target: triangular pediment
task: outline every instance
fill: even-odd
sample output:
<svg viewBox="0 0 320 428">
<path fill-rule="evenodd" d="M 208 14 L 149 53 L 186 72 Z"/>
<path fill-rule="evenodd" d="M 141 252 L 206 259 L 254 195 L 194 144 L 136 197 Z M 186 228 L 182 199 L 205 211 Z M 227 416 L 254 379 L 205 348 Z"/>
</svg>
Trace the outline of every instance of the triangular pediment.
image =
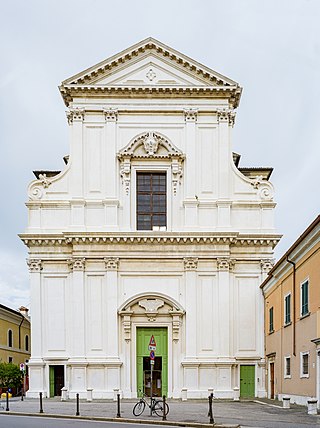
<svg viewBox="0 0 320 428">
<path fill-rule="evenodd" d="M 162 94 L 164 90 L 180 91 L 182 87 L 186 92 L 195 91 L 206 91 L 206 96 L 213 96 L 219 91 L 221 95 L 228 98 L 233 97 L 233 105 L 237 106 L 241 93 L 241 89 L 238 83 L 226 77 L 152 38 L 148 38 L 76 75 L 62 82 L 60 90 L 67 105 L 76 96 L 81 92 L 82 96 L 89 96 L 95 92 L 114 94 L 124 94 L 124 90 L 133 93 L 139 91 L 150 90 L 154 93 L 159 90 Z"/>
</svg>

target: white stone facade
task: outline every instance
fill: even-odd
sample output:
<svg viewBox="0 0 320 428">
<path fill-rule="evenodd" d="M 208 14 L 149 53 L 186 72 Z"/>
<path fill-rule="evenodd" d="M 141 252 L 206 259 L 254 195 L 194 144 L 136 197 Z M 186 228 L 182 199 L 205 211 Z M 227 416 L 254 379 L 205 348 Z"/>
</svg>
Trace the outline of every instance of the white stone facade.
<svg viewBox="0 0 320 428">
<path fill-rule="evenodd" d="M 238 84 L 153 39 L 148 39 L 63 82 L 60 89 L 68 109 L 67 116 L 70 129 L 70 156 L 65 170 L 59 173 L 41 171 L 28 188 L 29 225 L 21 238 L 29 248 L 32 306 L 32 355 L 30 361 L 30 397 L 37 397 L 40 390 L 50 396 L 50 367 L 63 365 L 66 394 L 72 398 L 77 393 L 84 398 L 91 387 L 93 398 L 113 398 L 115 388 L 125 397 L 137 397 L 136 338 L 137 327 L 166 327 L 168 334 L 167 396 L 178 398 L 184 393 L 189 398 L 206 397 L 211 387 L 217 397 L 233 397 L 234 389 L 240 386 L 240 365 L 255 365 L 255 396 L 265 396 L 264 374 L 263 301 L 259 286 L 272 264 L 273 249 L 279 239 L 273 225 L 273 188 L 265 174 L 259 170 L 241 171 L 237 168 L 231 146 L 231 135 L 241 91 Z M 137 230 L 137 173 L 158 171 L 166 174 L 166 225 L 149 230 Z"/>
</svg>

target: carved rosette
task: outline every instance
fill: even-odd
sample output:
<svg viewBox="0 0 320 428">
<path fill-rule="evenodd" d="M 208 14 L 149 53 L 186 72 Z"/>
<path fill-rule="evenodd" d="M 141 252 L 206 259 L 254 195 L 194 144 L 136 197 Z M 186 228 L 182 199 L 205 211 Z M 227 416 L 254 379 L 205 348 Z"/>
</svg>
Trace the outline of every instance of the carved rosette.
<svg viewBox="0 0 320 428">
<path fill-rule="evenodd" d="M 39 259 L 27 259 L 27 264 L 29 268 L 29 272 L 32 273 L 39 272 L 41 271 L 43 267 L 42 266 L 42 261 Z"/>
<path fill-rule="evenodd" d="M 260 264 L 262 273 L 267 273 L 271 270 L 274 265 L 275 262 L 274 259 L 264 259 L 260 261 Z"/>
<path fill-rule="evenodd" d="M 218 123 L 227 123 L 231 126 L 234 126 L 236 113 L 232 110 L 226 109 L 219 109 L 221 110 L 217 110 L 217 113 Z"/>
<path fill-rule="evenodd" d="M 198 109 L 192 108 L 187 108 L 189 109 L 184 109 L 184 113 L 185 121 L 188 122 L 196 122 L 197 120 L 198 113 Z"/>
<path fill-rule="evenodd" d="M 235 262 L 235 261 L 229 258 L 218 258 L 217 261 L 217 267 L 219 271 L 230 271 L 234 268 Z"/>
<path fill-rule="evenodd" d="M 105 121 L 108 122 L 116 122 L 118 117 L 118 110 L 116 109 L 110 108 L 112 109 L 104 109 Z"/>
<path fill-rule="evenodd" d="M 104 258 L 105 265 L 105 269 L 109 271 L 117 271 L 119 267 L 119 258 L 112 257 L 110 258 Z"/>
<path fill-rule="evenodd" d="M 186 257 L 188 258 L 184 258 L 184 270 L 189 271 L 196 270 L 198 266 L 198 258 L 194 257 Z"/>
<path fill-rule="evenodd" d="M 68 260 L 68 263 L 70 270 L 75 271 L 84 271 L 85 269 L 85 258 L 74 258 L 76 259 L 72 259 Z"/>
<path fill-rule="evenodd" d="M 73 108 L 75 109 L 70 109 L 70 110 L 66 112 L 68 123 L 70 126 L 73 122 L 78 121 L 82 121 L 84 120 L 85 110 L 80 108 Z"/>
</svg>

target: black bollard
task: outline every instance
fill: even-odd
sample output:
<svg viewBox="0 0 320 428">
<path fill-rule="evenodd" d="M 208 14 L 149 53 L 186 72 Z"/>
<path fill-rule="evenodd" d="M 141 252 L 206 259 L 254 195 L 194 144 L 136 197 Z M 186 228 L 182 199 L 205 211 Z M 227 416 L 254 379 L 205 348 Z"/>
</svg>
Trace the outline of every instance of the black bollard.
<svg viewBox="0 0 320 428">
<path fill-rule="evenodd" d="M 121 418 L 120 405 L 120 395 L 118 392 L 117 397 L 117 413 L 116 417 L 119 418 Z"/>
<path fill-rule="evenodd" d="M 167 420 L 166 415 L 166 397 L 167 396 L 163 395 L 163 411 L 162 420 L 165 421 Z"/>
<path fill-rule="evenodd" d="M 212 392 L 208 398 L 209 402 L 209 412 L 208 410 L 209 422 L 210 424 L 214 424 L 213 412 L 212 405 L 213 398 L 213 394 Z"/>
<path fill-rule="evenodd" d="M 6 411 L 9 411 L 9 394 L 7 390 L 6 395 Z"/>
<path fill-rule="evenodd" d="M 25 400 L 24 399 L 24 391 L 22 386 L 21 391 L 21 401 Z"/>
<path fill-rule="evenodd" d="M 40 409 L 39 413 L 43 413 L 43 409 L 42 396 L 43 393 L 41 391 L 39 394 L 40 405 Z"/>
<path fill-rule="evenodd" d="M 79 416 L 80 415 L 79 408 L 79 395 L 77 392 L 76 397 L 76 416 Z"/>
</svg>

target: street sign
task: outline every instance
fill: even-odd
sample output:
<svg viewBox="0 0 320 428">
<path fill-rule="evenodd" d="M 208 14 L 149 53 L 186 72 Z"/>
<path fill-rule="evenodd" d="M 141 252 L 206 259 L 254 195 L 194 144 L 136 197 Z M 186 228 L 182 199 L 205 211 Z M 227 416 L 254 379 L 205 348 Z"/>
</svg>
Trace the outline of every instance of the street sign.
<svg viewBox="0 0 320 428">
<path fill-rule="evenodd" d="M 151 351 L 150 354 L 150 359 L 153 360 L 155 359 L 155 355 L 154 351 Z"/>
<path fill-rule="evenodd" d="M 24 363 L 20 363 L 20 371 L 24 371 L 25 369 L 25 364 Z"/>
<path fill-rule="evenodd" d="M 155 360 L 150 359 L 150 364 L 153 365 L 155 364 Z"/>
<path fill-rule="evenodd" d="M 152 335 L 149 342 L 149 348 L 148 346 L 149 351 L 156 351 L 156 342 L 154 336 Z"/>
</svg>

